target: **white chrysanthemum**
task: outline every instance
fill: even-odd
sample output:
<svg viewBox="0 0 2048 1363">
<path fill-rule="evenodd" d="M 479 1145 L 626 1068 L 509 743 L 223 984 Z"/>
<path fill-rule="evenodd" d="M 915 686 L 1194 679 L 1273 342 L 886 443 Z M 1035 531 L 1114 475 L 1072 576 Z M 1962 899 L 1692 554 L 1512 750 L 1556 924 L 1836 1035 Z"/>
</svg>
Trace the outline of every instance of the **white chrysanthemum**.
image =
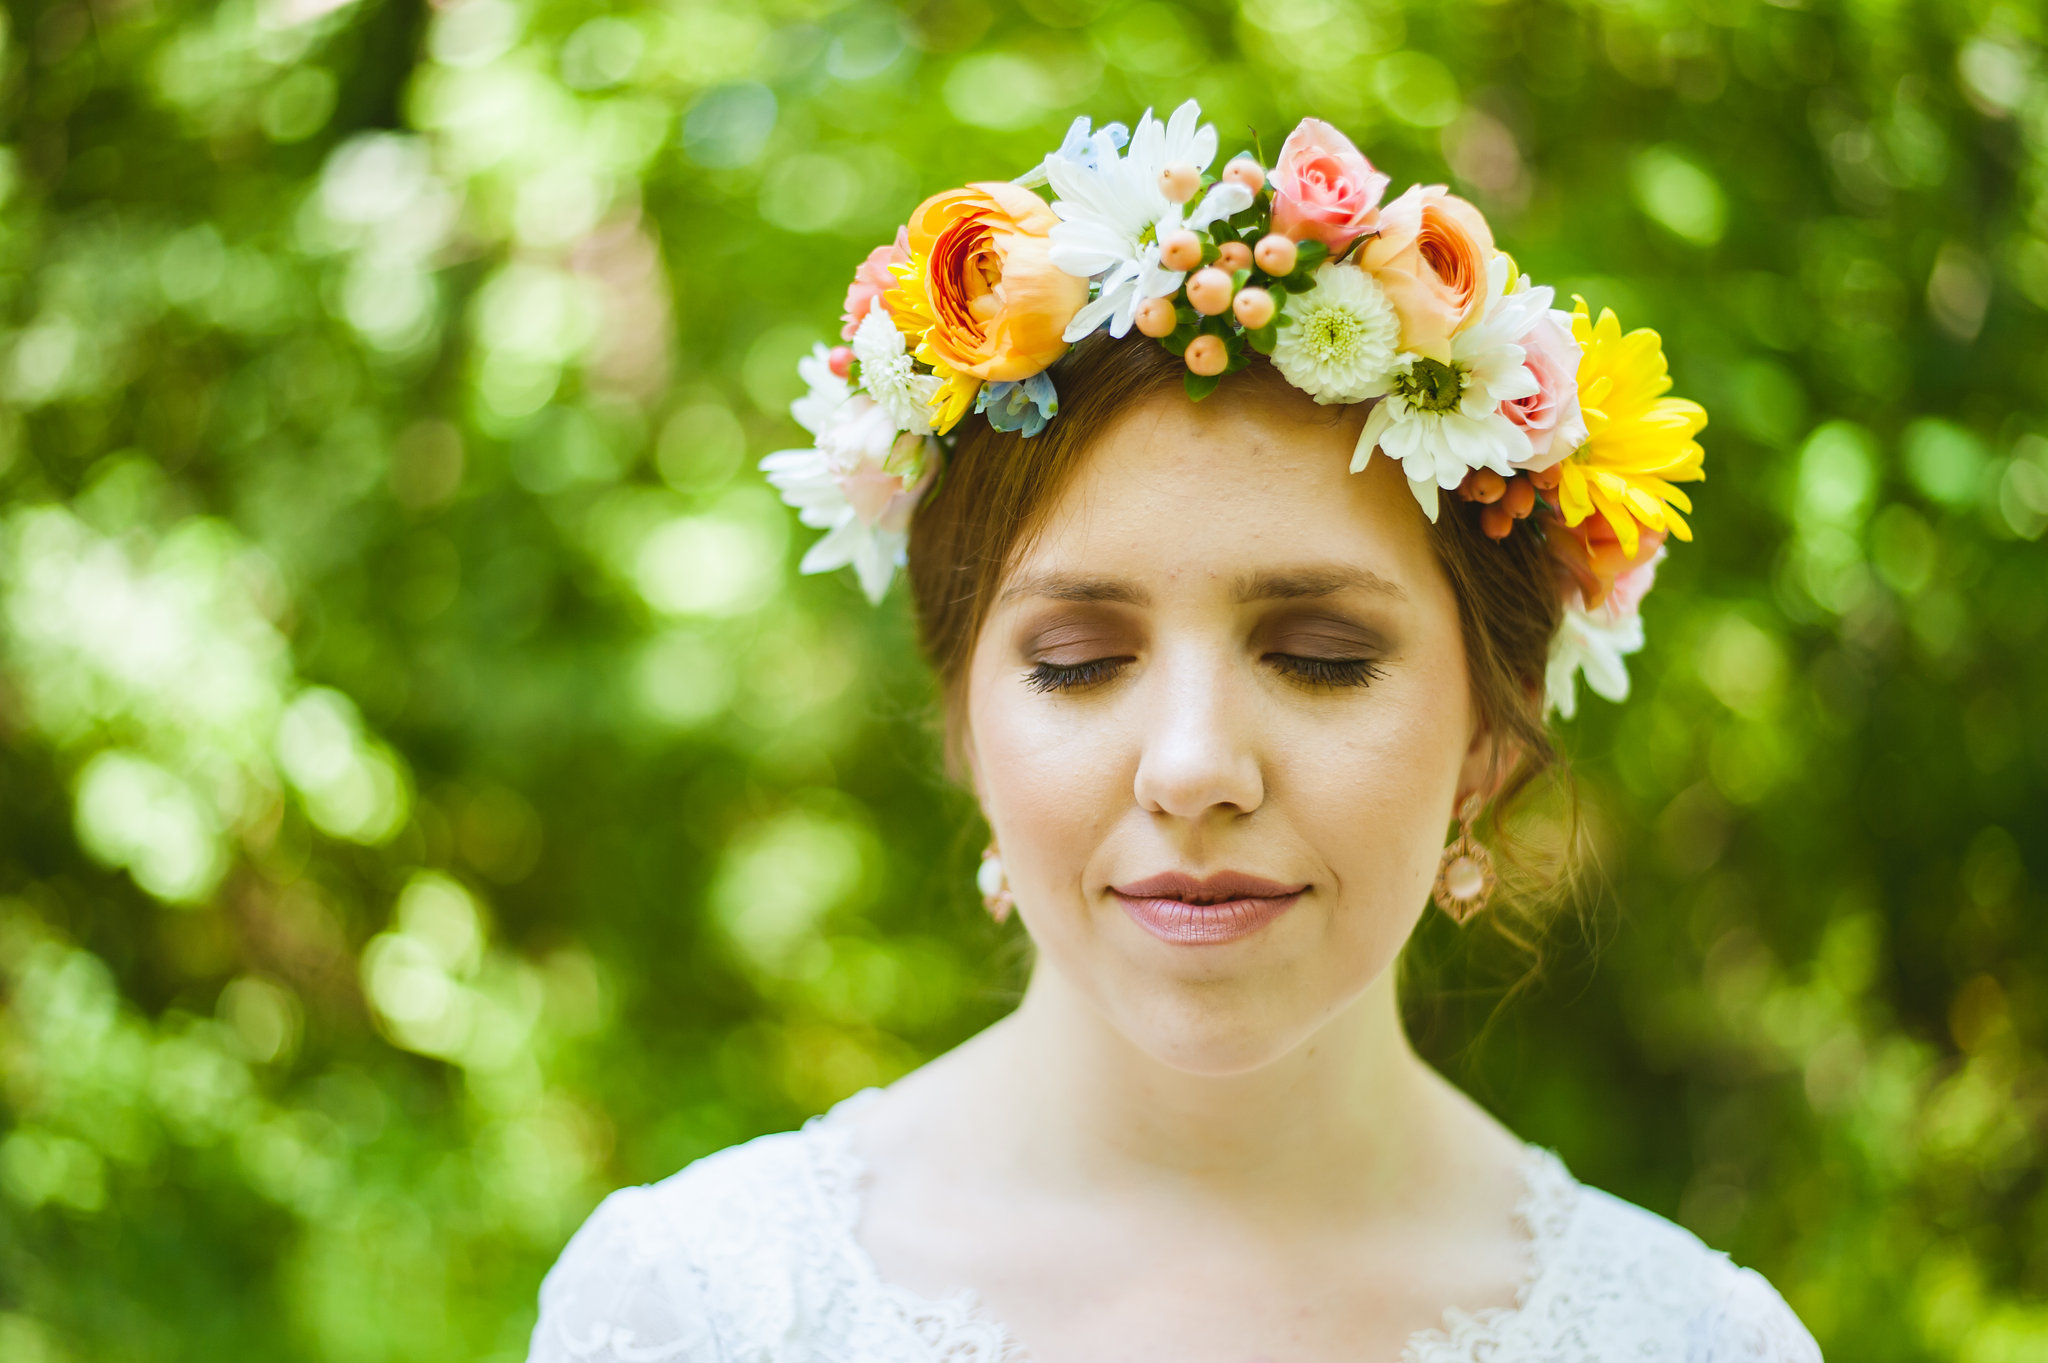
<svg viewBox="0 0 2048 1363">
<path fill-rule="evenodd" d="M 906 341 L 880 299 L 876 299 L 852 339 L 851 348 L 860 364 L 862 389 L 886 412 L 898 430 L 924 436 L 932 431 L 930 402 L 941 386 L 937 376 L 917 372 Z"/>
<path fill-rule="evenodd" d="M 1169 201 L 1160 187 L 1160 174 L 1169 164 L 1186 163 L 1205 171 L 1216 157 L 1218 138 L 1213 125 L 1200 124 L 1199 104 L 1189 99 L 1163 124 L 1146 111 L 1121 158 L 1107 142 L 1090 142 L 1086 157 L 1054 155 L 1041 164 L 1055 194 L 1052 208 L 1061 219 L 1049 232 L 1049 258 L 1061 271 L 1097 282 L 1097 296 L 1077 313 L 1062 335 L 1072 343 L 1105 326 L 1118 338 L 1129 332 L 1140 302 L 1170 295 L 1180 288 L 1186 273 L 1164 269 L 1159 262 L 1160 239 L 1180 229 L 1202 230 L 1251 206 L 1251 190 L 1230 181 L 1217 181 L 1192 209 Z"/>
<path fill-rule="evenodd" d="M 1362 431 L 1350 466 L 1354 473 L 1364 468 L 1376 447 L 1401 463 L 1415 498 L 1432 521 L 1438 516 L 1438 489 L 1453 490 L 1474 469 L 1487 468 L 1507 477 L 1529 453 L 1528 437 L 1500 410 L 1502 402 L 1535 395 L 1541 389 L 1519 341 L 1549 308 L 1553 291 L 1547 287 L 1507 294 L 1507 257 L 1497 253 L 1490 264 L 1488 291 L 1483 311 L 1453 337 L 1450 364 L 1405 352 L 1398 358 L 1390 393 L 1374 409 Z"/>
<path fill-rule="evenodd" d="M 782 450 L 765 456 L 758 465 L 807 527 L 829 532 L 809 549 L 799 565 L 801 573 L 820 573 L 851 565 L 871 602 L 882 599 L 897 567 L 905 562 L 909 519 L 938 465 L 938 451 L 932 437 L 900 431 L 891 415 L 870 397 L 857 393 L 841 401 L 818 430 L 815 448 Z"/>
<path fill-rule="evenodd" d="M 1643 621 L 1638 611 L 1621 609 L 1613 601 L 1589 612 L 1578 592 L 1573 591 L 1565 603 L 1563 619 L 1551 642 L 1546 670 L 1546 705 L 1567 719 L 1574 717 L 1576 708 L 1576 676 L 1582 672 L 1591 691 L 1617 703 L 1627 698 L 1630 684 L 1624 657 L 1641 649 L 1645 641 Z"/>
<path fill-rule="evenodd" d="M 1399 316 L 1382 288 L 1365 272 L 1351 265 L 1325 263 L 1315 273 L 1315 288 L 1286 300 L 1287 325 L 1278 327 L 1271 359 L 1286 380 L 1322 404 L 1353 403 L 1386 393 L 1394 371 L 1400 336 Z"/>
</svg>

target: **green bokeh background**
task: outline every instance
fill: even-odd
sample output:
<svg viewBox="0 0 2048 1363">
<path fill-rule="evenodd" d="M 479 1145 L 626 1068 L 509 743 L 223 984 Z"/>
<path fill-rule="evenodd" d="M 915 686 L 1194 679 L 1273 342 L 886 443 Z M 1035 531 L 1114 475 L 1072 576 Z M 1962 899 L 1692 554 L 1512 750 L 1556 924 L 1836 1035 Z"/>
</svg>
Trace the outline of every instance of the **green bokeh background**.
<svg viewBox="0 0 2048 1363">
<path fill-rule="evenodd" d="M 1673 1217 L 1772 1278 L 1837 1360 L 2041 1360 L 2048 1346 L 2048 69 L 2039 7 L 1986 0 L 1538 0 L 1488 5 L 1332 0 L 567 3 L 562 0 L 11 0 L 0 67 L 0 1355 L 13 1363 L 251 1358 L 363 1362 L 522 1358 L 538 1278 L 595 1199 L 895 1076 L 1003 1014 L 1022 980 L 1022 948 L 975 905 L 973 809 L 943 782 L 900 596 L 870 612 L 846 577 L 798 578 L 803 533 L 751 470 L 760 454 L 795 443 L 793 357 L 830 333 L 851 267 L 928 192 L 1025 170 L 1079 112 L 1120 120 L 1199 96 L 1229 151 L 1312 113 L 1340 124 L 1401 184 L 1443 180 L 1479 203 L 1526 270 L 1664 334 L 1681 392 L 1711 409 L 1696 539 L 1667 563 L 1626 707 L 1591 701 L 1566 731 L 1601 868 L 1580 932 L 1553 942 L 1541 986 L 1509 1002 L 1432 918 L 1415 1002 L 1420 1045 L 1526 1136 L 1556 1147 L 1580 1176 Z"/>
</svg>

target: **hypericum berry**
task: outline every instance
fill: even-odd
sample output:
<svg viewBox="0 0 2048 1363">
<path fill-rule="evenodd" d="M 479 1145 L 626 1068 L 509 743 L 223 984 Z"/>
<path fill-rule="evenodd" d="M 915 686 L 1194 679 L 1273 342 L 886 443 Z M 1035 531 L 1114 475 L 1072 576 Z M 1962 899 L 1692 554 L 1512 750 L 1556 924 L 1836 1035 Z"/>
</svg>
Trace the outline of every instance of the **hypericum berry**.
<svg viewBox="0 0 2048 1363">
<path fill-rule="evenodd" d="M 1201 240 L 1194 232 L 1182 229 L 1169 233 L 1160 241 L 1160 263 L 1163 268 L 1173 271 L 1186 271 L 1196 269 L 1201 263 L 1202 251 Z"/>
<path fill-rule="evenodd" d="M 1485 534 L 1496 540 L 1504 539 L 1511 533 L 1515 519 L 1502 504 L 1496 503 L 1482 506 L 1480 513 L 1480 525 Z"/>
<path fill-rule="evenodd" d="M 1199 169 L 1190 163 L 1180 162 L 1167 165 L 1160 173 L 1159 185 L 1162 192 L 1169 201 L 1178 204 L 1184 204 L 1194 197 L 1201 187 L 1201 178 Z"/>
<path fill-rule="evenodd" d="M 1254 257 L 1261 270 L 1276 277 L 1285 276 L 1293 271 L 1298 259 L 1298 249 L 1295 242 L 1281 234 L 1273 233 L 1261 238 L 1254 250 Z"/>
<path fill-rule="evenodd" d="M 855 355 L 849 346 L 842 345 L 831 348 L 827 357 L 829 371 L 836 377 L 844 379 L 849 378 Z"/>
<path fill-rule="evenodd" d="M 1169 298 L 1155 297 L 1140 304 L 1136 310 L 1135 323 L 1140 333 L 1153 338 L 1161 338 L 1171 333 L 1177 324 L 1174 305 Z"/>
<path fill-rule="evenodd" d="M 1252 255 L 1250 248 L 1240 241 L 1228 240 L 1219 244 L 1219 267 L 1230 272 L 1251 267 Z"/>
<path fill-rule="evenodd" d="M 1528 479 L 1518 477 L 1508 482 L 1504 496 L 1498 505 L 1505 507 L 1510 515 L 1516 519 L 1526 518 L 1534 509 L 1537 490 Z"/>
<path fill-rule="evenodd" d="M 1536 488 L 1543 491 L 1551 491 L 1557 488 L 1561 480 L 1562 463 L 1544 469 L 1529 471 L 1526 475 Z"/>
<path fill-rule="evenodd" d="M 1265 170 L 1257 160 L 1249 156 L 1240 156 L 1230 161 L 1223 174 L 1224 181 L 1237 183 L 1256 194 L 1263 187 L 1265 180 Z"/>
<path fill-rule="evenodd" d="M 1184 357 L 1188 369 L 1199 376 L 1207 377 L 1221 374 L 1228 365 L 1229 358 L 1227 348 L 1220 337 L 1206 334 L 1198 336 L 1190 342 Z"/>
<path fill-rule="evenodd" d="M 1186 291 L 1189 303 L 1200 313 L 1213 316 L 1220 314 L 1230 307 L 1234 290 L 1232 276 L 1220 268 L 1210 266 L 1197 271 L 1187 280 Z"/>
<path fill-rule="evenodd" d="M 1500 501 L 1507 488 L 1507 483 L 1498 473 L 1487 469 L 1478 469 L 1467 475 L 1460 489 L 1465 499 L 1485 504 L 1491 504 Z"/>
<path fill-rule="evenodd" d="M 1257 330 L 1266 326 L 1272 321 L 1277 310 L 1277 305 L 1271 293 L 1267 289 L 1256 287 L 1247 287 L 1237 292 L 1233 302 L 1233 310 L 1237 321 L 1249 330 Z"/>
</svg>

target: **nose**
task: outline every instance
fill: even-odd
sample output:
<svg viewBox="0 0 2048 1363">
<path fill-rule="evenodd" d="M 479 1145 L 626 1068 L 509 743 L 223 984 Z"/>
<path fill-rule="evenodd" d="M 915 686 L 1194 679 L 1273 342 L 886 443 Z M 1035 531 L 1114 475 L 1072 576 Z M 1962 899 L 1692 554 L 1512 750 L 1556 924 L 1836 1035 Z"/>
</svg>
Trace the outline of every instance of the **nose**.
<svg viewBox="0 0 2048 1363">
<path fill-rule="evenodd" d="M 1238 692 L 1231 667 L 1219 658 L 1161 657 L 1152 672 L 1158 693 L 1148 699 L 1150 712 L 1134 783 L 1134 797 L 1145 811 L 1196 821 L 1221 813 L 1247 815 L 1264 802 L 1263 775 L 1255 740 L 1256 697 Z"/>
</svg>

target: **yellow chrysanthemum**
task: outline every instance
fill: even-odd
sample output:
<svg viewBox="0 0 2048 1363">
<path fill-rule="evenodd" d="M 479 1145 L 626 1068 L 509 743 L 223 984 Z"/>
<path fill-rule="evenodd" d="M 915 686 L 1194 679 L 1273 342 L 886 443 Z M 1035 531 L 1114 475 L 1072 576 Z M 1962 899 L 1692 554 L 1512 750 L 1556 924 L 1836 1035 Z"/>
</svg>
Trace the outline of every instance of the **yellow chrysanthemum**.
<svg viewBox="0 0 2048 1363">
<path fill-rule="evenodd" d="M 889 267 L 899 280 L 897 287 L 884 293 L 882 301 L 899 331 L 903 333 L 915 358 L 929 367 L 941 383 L 930 402 L 934 432 L 945 435 L 971 410 L 982 380 L 957 371 L 946 364 L 925 338 L 937 322 L 926 284 L 926 257 L 913 249 L 909 261 Z"/>
<path fill-rule="evenodd" d="M 1663 396 L 1672 385 L 1658 332 L 1642 328 L 1624 334 L 1612 309 L 1605 309 L 1595 324 L 1584 299 L 1576 296 L 1572 330 L 1583 351 L 1578 372 L 1579 397 L 1589 436 L 1559 467 L 1558 503 L 1567 525 L 1577 526 L 1596 510 L 1607 520 L 1627 557 L 1635 556 L 1641 529 L 1691 541 L 1691 530 L 1680 513 L 1693 510 L 1689 499 L 1673 482 L 1703 480 L 1703 449 L 1693 438 L 1707 423 L 1707 412 L 1696 402 Z"/>
</svg>

